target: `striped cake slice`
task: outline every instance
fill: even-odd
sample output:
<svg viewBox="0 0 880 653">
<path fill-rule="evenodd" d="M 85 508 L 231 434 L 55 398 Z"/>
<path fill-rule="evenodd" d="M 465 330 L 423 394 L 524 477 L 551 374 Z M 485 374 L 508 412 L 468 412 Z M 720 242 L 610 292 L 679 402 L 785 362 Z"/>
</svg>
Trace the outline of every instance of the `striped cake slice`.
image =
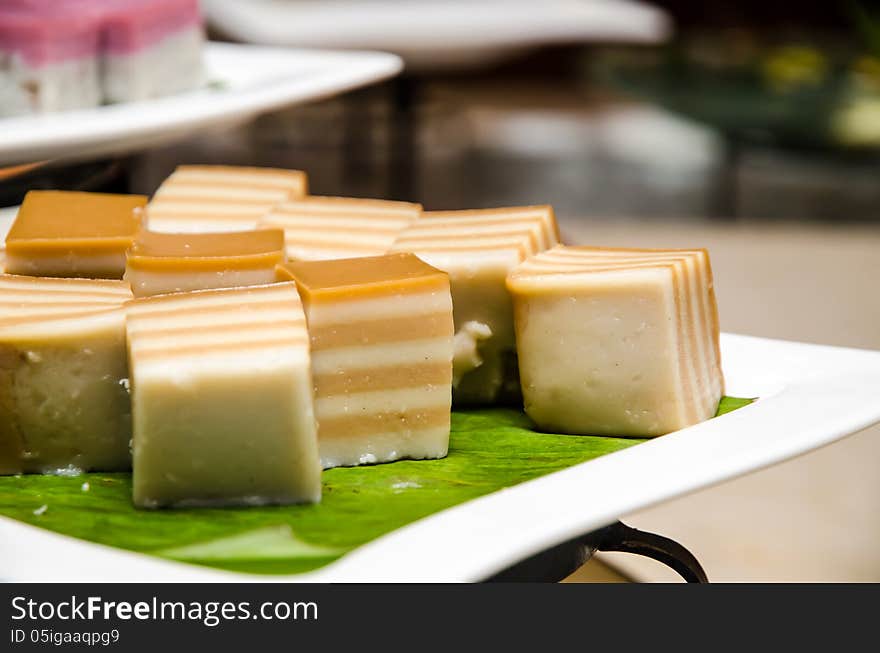
<svg viewBox="0 0 880 653">
<path fill-rule="evenodd" d="M 129 447 L 131 432 L 130 404 L 127 388 L 124 303 L 132 298 L 128 284 L 120 281 L 46 278 L 1 274 L 0 279 L 0 474 L 19 473 L 49 473 L 80 470 L 119 471 L 129 469 L 131 462 Z"/>
<path fill-rule="evenodd" d="M 183 165 L 178 167 L 159 187 L 148 206 L 147 225 L 150 230 L 162 232 L 210 232 L 241 231 L 255 228 L 262 217 L 280 203 L 304 196 L 307 191 L 307 177 L 303 171 L 253 167 L 193 165 Z"/>
<path fill-rule="evenodd" d="M 321 493 L 308 338 L 301 300 L 292 282 L 242 288 L 185 292 L 137 299 L 126 305 L 133 416 L 133 490 L 135 504 L 141 507 L 276 504 L 319 501 Z"/>
<path fill-rule="evenodd" d="M 710 263 L 706 250 L 637 250 L 582 247 L 558 247 L 533 257 L 518 267 L 508 278 L 516 309 L 520 369 L 527 413 L 541 426 L 566 432 L 647 436 L 660 435 L 707 419 L 715 414 L 723 389 L 718 342 L 719 330 Z"/>
<path fill-rule="evenodd" d="M 311 196 L 283 203 L 272 210 L 260 222 L 260 226 L 284 229 L 288 258 L 292 260 L 324 260 L 376 256 L 386 253 L 402 231 L 420 217 L 423 208 L 418 204 L 386 200 L 333 197 Z"/>
<path fill-rule="evenodd" d="M 302 294 L 310 332 L 321 459 L 324 468 L 391 461 L 403 458 L 421 459 L 443 457 L 447 454 L 450 424 L 453 331 L 452 308 L 448 276 L 409 254 L 327 261 L 291 262 L 279 267 L 279 278 L 295 280 Z"/>
<path fill-rule="evenodd" d="M 471 405 L 518 402 L 520 393 L 517 376 L 516 349 L 512 307 L 505 282 L 508 272 L 528 257 L 558 243 L 559 238 L 552 207 L 544 206 L 462 211 L 426 212 L 423 218 L 405 230 L 390 249 L 394 252 L 412 252 L 431 265 L 449 273 L 454 307 L 455 331 L 454 401 L 456 405 Z"/>
</svg>

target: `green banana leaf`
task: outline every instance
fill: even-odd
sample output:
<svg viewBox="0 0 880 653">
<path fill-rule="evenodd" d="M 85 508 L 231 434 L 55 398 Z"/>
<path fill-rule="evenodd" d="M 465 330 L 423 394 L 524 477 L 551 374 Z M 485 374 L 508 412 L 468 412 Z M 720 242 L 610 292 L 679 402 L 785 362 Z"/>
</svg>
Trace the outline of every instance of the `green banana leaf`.
<svg viewBox="0 0 880 653">
<path fill-rule="evenodd" d="M 85 540 L 191 563 L 236 571 L 265 574 L 297 574 L 326 565 L 352 549 L 418 519 L 469 500 L 643 442 L 639 439 L 559 435 L 536 432 L 524 413 L 506 408 L 453 413 L 449 456 L 443 460 L 403 461 L 381 465 L 331 469 L 323 473 L 323 499 L 319 505 L 144 511 L 132 507 L 130 473 L 92 473 L 75 476 L 47 476 L 33 475 L 0 477 L 0 514 L 46 529 Z M 748 399 L 723 398 L 718 413 L 725 413 L 752 402 Z"/>
</svg>

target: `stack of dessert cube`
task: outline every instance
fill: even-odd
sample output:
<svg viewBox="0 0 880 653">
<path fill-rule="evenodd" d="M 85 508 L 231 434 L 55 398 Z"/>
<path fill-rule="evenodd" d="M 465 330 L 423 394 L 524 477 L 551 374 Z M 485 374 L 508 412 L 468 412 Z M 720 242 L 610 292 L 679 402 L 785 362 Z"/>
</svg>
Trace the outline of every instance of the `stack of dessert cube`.
<svg viewBox="0 0 880 653">
<path fill-rule="evenodd" d="M 0 116 L 19 115 L 95 107 L 101 104 L 125 102 L 169 95 L 194 88 L 202 82 L 202 61 L 203 29 L 198 0 L 1 0 L 0 5 Z"/>
<path fill-rule="evenodd" d="M 633 250 L 562 246 L 551 206 L 428 212 L 410 202 L 310 196 L 301 171 L 217 166 L 180 166 L 149 200 L 145 196 L 34 190 L 26 196 L 6 240 L 6 268 L 0 282 L 0 474 L 133 470 L 133 501 L 139 507 L 280 504 L 319 501 L 321 468 L 445 457 L 449 450 L 451 407 L 523 406 L 539 429 L 559 433 L 653 437 L 692 425 L 713 416 L 723 390 L 711 267 L 705 250 Z"/>
</svg>

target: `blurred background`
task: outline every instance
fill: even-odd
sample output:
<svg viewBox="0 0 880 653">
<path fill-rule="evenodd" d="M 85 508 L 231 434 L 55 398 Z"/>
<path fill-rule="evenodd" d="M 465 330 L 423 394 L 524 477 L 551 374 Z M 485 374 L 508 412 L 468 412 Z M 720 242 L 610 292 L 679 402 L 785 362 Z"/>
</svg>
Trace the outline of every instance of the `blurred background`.
<svg viewBox="0 0 880 653">
<path fill-rule="evenodd" d="M 329 100 L 267 114 L 252 122 L 120 158 L 37 167 L 17 174 L 0 185 L 0 205 L 16 204 L 26 188 L 50 187 L 151 193 L 179 163 L 219 163 L 290 167 L 308 170 L 313 193 L 415 200 L 434 210 L 539 203 L 555 205 L 565 240 L 572 244 L 660 247 L 709 247 L 714 263 L 722 326 L 724 331 L 880 350 L 880 7 L 872 2 L 671 1 L 648 4 L 608 0 L 474 0 L 318 1 L 306 0 L 203 0 L 212 39 L 296 46 L 381 49 L 401 54 L 408 65 L 403 77 Z M 625 522 L 678 539 L 695 553 L 714 581 L 880 581 L 880 429 L 875 428 L 804 457 L 626 517 Z M 576 573 L 572 580 L 674 580 L 661 565 L 621 554 L 605 554 Z"/>
</svg>

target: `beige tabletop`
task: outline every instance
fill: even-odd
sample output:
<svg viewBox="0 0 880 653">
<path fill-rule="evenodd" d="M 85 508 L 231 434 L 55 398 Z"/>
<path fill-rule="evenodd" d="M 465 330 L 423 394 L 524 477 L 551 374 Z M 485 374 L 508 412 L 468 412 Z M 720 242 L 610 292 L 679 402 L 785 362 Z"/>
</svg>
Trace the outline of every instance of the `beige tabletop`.
<svg viewBox="0 0 880 653">
<path fill-rule="evenodd" d="M 880 581 L 880 427 L 874 427 L 833 445 L 779 465 L 663 504 L 623 518 L 630 525 L 670 536 L 690 548 L 703 563 L 711 581 Z M 880 228 L 738 223 L 635 223 L 562 219 L 563 236 L 572 244 L 657 247 L 708 247 L 712 256 L 722 329 L 729 332 L 880 350 Z M 629 554 L 601 554 L 597 557 L 637 580 L 677 580 L 674 573 L 652 561 Z"/>
</svg>

